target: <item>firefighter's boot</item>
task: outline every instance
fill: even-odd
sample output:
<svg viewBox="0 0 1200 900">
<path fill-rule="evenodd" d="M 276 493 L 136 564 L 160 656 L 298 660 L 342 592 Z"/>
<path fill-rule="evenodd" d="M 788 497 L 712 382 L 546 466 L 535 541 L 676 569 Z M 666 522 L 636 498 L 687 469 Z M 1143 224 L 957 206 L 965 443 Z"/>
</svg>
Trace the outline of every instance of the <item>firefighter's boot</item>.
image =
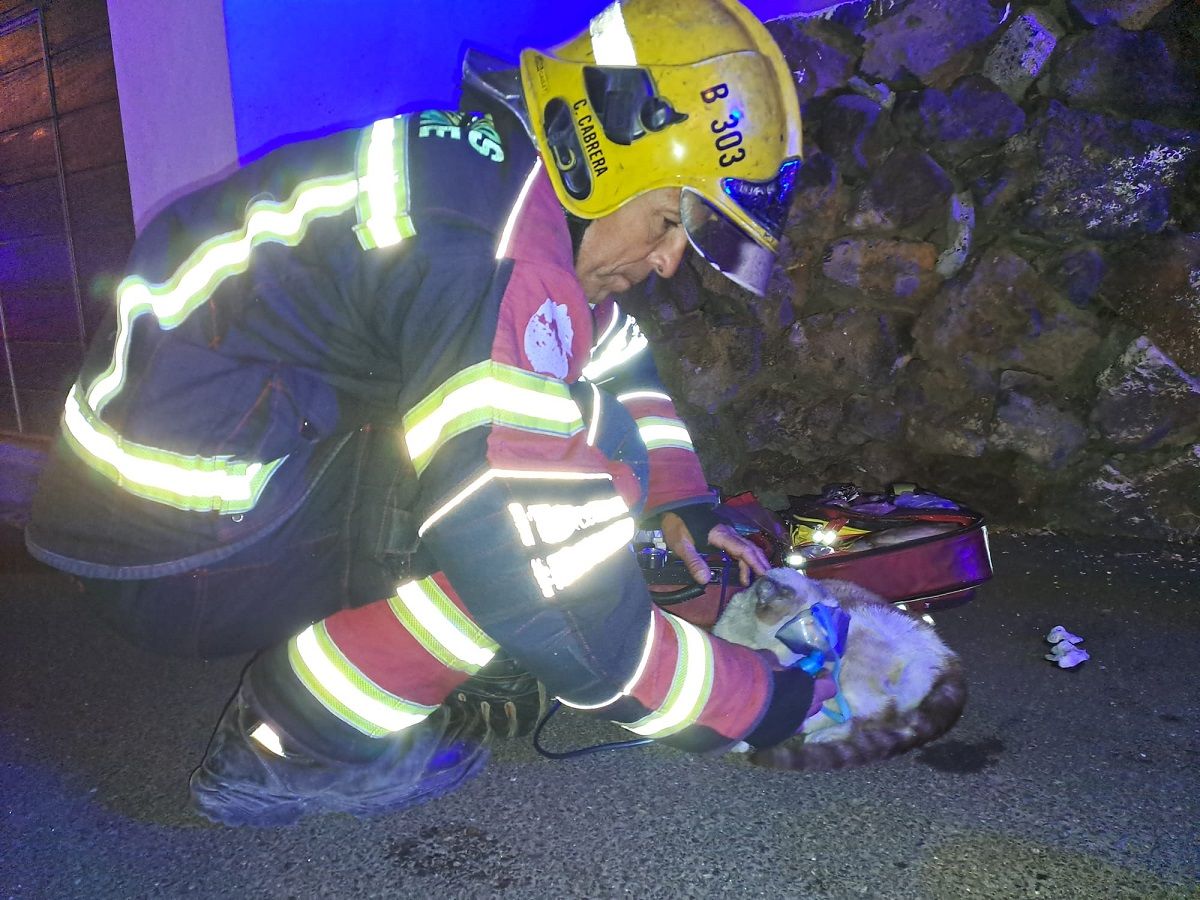
<svg viewBox="0 0 1200 900">
<path fill-rule="evenodd" d="M 227 825 L 277 826 L 290 824 L 305 814 L 339 812 L 362 816 L 401 810 L 446 794 L 479 772 L 487 761 L 490 727 L 477 710 L 442 706 L 421 722 L 380 740 L 381 753 L 370 761 L 354 763 L 320 758 L 288 747 L 286 739 L 264 725 L 245 684 L 223 713 L 201 765 L 191 774 L 190 785 L 193 805 L 205 818 Z"/>
<path fill-rule="evenodd" d="M 501 650 L 487 665 L 465 681 L 445 699 L 445 704 L 468 715 L 475 709 L 499 737 L 518 737 L 530 733 L 548 709 L 547 693 L 540 682 Z"/>
</svg>

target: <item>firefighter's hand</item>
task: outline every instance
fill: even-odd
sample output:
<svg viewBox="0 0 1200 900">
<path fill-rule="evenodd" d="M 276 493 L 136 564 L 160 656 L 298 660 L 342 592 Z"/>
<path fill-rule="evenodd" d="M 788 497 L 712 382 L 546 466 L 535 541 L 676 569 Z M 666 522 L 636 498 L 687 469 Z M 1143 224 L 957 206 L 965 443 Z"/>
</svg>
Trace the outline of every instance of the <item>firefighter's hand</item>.
<svg viewBox="0 0 1200 900">
<path fill-rule="evenodd" d="M 767 558 L 758 546 L 742 537 L 730 525 L 718 524 L 711 529 L 707 537 L 709 545 L 722 550 L 738 563 L 740 584 L 749 585 L 752 575 L 763 575 L 770 568 Z M 663 515 L 661 523 L 664 540 L 671 551 L 682 560 L 695 581 L 700 584 L 708 584 L 712 578 L 708 564 L 696 549 L 694 539 L 684 522 L 679 516 L 668 512 Z"/>
</svg>

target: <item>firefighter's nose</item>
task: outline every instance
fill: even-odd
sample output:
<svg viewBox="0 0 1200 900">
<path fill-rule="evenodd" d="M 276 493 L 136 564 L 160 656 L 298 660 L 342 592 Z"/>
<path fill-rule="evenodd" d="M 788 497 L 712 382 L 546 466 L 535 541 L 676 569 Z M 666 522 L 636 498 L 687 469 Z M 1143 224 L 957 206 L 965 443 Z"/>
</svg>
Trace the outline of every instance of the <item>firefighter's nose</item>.
<svg viewBox="0 0 1200 900">
<path fill-rule="evenodd" d="M 651 253 L 651 262 L 654 270 L 661 278 L 670 278 L 675 274 L 681 262 L 687 246 L 687 234 L 681 226 L 676 226 Z"/>
</svg>

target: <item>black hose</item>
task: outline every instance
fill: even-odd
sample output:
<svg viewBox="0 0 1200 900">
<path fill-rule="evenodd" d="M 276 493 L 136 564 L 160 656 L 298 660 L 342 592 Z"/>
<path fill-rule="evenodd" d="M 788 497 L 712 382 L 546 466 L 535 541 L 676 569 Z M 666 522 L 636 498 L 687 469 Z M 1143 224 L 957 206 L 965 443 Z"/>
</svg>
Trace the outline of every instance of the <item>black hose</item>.
<svg viewBox="0 0 1200 900">
<path fill-rule="evenodd" d="M 548 758 L 558 760 L 574 758 L 602 751 L 626 749 L 646 745 L 654 742 L 649 738 L 635 739 L 631 740 L 605 743 L 559 752 L 548 750 L 542 746 L 540 739 L 542 731 L 550 719 L 561 707 L 561 701 L 553 700 L 533 732 L 533 745 L 536 751 L 541 755 Z"/>
</svg>

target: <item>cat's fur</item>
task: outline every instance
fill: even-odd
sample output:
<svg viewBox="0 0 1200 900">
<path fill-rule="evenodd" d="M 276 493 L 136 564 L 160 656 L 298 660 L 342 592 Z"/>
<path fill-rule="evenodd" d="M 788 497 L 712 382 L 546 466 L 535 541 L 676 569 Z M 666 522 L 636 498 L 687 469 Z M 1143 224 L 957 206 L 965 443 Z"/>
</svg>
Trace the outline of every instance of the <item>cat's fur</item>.
<svg viewBox="0 0 1200 900">
<path fill-rule="evenodd" d="M 811 579 L 790 568 L 776 568 L 733 597 L 713 629 L 713 634 L 736 644 L 773 651 L 786 666 L 797 661 L 797 655 L 774 636 L 781 626 L 818 600 L 834 600 L 851 616 L 839 681 L 853 715 L 844 725 L 821 713 L 811 716 L 804 725 L 802 744 L 796 740 L 751 754 L 752 762 L 769 767 L 796 770 L 835 770 L 881 761 L 932 741 L 947 732 L 957 721 L 965 705 L 967 690 L 960 659 L 939 639 L 932 626 L 916 616 L 899 609 L 858 585 L 843 581 Z"/>
</svg>

